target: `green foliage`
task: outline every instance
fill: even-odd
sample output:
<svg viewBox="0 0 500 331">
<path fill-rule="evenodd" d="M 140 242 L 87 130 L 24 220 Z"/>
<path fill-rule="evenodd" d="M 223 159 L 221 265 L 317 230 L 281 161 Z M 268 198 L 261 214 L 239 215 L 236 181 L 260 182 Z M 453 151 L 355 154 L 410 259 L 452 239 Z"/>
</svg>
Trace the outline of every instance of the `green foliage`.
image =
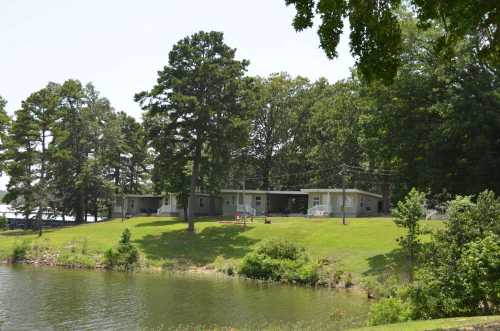
<svg viewBox="0 0 500 331">
<path fill-rule="evenodd" d="M 285 73 L 273 74 L 266 78 L 257 77 L 255 81 L 255 87 L 253 91 L 254 101 L 251 128 L 249 135 L 249 149 L 236 160 L 241 162 L 243 169 L 237 169 L 248 176 L 252 165 L 255 165 L 255 174 L 263 178 L 256 185 L 267 190 L 280 181 L 271 179 L 272 172 L 288 166 L 279 161 L 284 157 L 289 157 L 288 152 L 294 149 L 294 142 L 301 134 L 300 126 L 306 125 L 300 122 L 301 109 L 305 91 L 309 88 L 309 81 L 301 76 L 294 78 Z M 247 153 L 253 157 L 254 163 L 250 161 Z M 235 162 L 235 166 L 240 165 Z"/>
<path fill-rule="evenodd" d="M 212 264 L 216 271 L 224 273 L 230 276 L 231 276 L 235 275 L 238 269 L 238 262 L 233 259 L 226 259 L 222 256 L 218 255 Z"/>
<path fill-rule="evenodd" d="M 239 273 L 250 278 L 313 285 L 319 281 L 319 264 L 315 262 L 310 261 L 303 248 L 284 240 L 278 239 L 271 239 L 264 242 L 252 252 L 249 253 L 244 257 L 239 269 Z"/>
<path fill-rule="evenodd" d="M 16 241 L 12 249 L 11 260 L 14 263 L 20 262 L 26 259 L 28 253 L 30 248 L 30 244 L 29 241 Z"/>
<path fill-rule="evenodd" d="M 398 241 L 401 246 L 406 252 L 410 266 L 410 279 L 412 277 L 416 254 L 420 244 L 419 237 L 422 233 L 419 226 L 419 221 L 422 217 L 424 213 L 423 206 L 425 198 L 425 194 L 413 188 L 408 194 L 403 201 L 398 202 L 397 206 L 393 211 L 394 220 L 395 224 L 406 229 L 406 236 L 398 238 Z"/>
<path fill-rule="evenodd" d="M 360 282 L 361 287 L 365 290 L 370 298 L 375 298 L 377 299 L 393 297 L 397 296 L 399 293 L 399 288 L 401 285 L 401 281 L 396 275 L 392 274 L 391 276 L 387 277 L 381 277 L 379 278 L 371 276 L 363 278 Z"/>
<path fill-rule="evenodd" d="M 458 197 L 449 204 L 449 218 L 446 228 L 435 235 L 431 244 L 426 253 L 423 266 L 416 275 L 416 281 L 410 287 L 405 295 L 414 307 L 415 318 L 428 318 L 498 314 L 500 310 L 500 296 L 498 292 L 500 275 L 500 230 L 498 226 L 500 218 L 500 203 L 493 193 L 489 191 L 480 193 L 475 203 L 470 197 Z"/>
<path fill-rule="evenodd" d="M 368 325 L 372 326 L 384 324 L 398 323 L 403 322 L 410 320 L 411 314 L 411 310 L 410 306 L 406 303 L 397 298 L 385 298 L 371 305 L 368 320 Z"/>
<path fill-rule="evenodd" d="M 144 131 L 139 123 L 123 114 L 117 116 L 107 99 L 100 97 L 98 92 L 92 84 L 82 85 L 78 80 L 67 80 L 62 84 L 50 83 L 45 87 L 31 94 L 22 104 L 21 109 L 17 110 L 6 142 L 2 141 L 2 148 L 6 147 L 6 171 L 9 176 L 8 191 L 3 200 L 11 204 L 27 218 L 34 218 L 40 227 L 42 213 L 53 215 L 57 214 L 74 215 L 78 223 L 85 221 L 87 213 L 97 217 L 104 213 L 108 214 L 116 191 L 120 188 L 126 193 L 137 193 L 140 188 L 140 181 L 144 178 L 147 149 L 145 143 Z M 36 217 L 29 216 L 37 210 Z M 0 129 L 2 124 L 0 114 Z"/>
<path fill-rule="evenodd" d="M 221 32 L 205 32 L 201 31 L 179 41 L 169 53 L 169 62 L 159 74 L 157 83 L 150 91 L 137 94 L 136 99 L 146 111 L 145 117 L 148 124 L 148 135 L 152 141 L 152 146 L 155 150 L 155 174 L 152 178 L 160 183 L 155 184 L 160 191 L 180 192 L 185 197 L 190 193 L 188 207 L 195 204 L 195 192 L 200 187 L 207 192 L 214 192 L 218 190 L 230 164 L 229 159 L 232 151 L 241 147 L 247 137 L 246 87 L 248 82 L 244 77 L 249 61 L 235 59 L 235 50 L 226 45 Z M 189 231 L 194 231 L 194 208 L 189 208 Z M 165 180 L 160 177 L 166 173 L 170 174 Z"/>
<path fill-rule="evenodd" d="M 66 251 L 60 253 L 57 257 L 56 263 L 61 266 L 68 268 L 75 268 L 92 269 L 96 267 L 97 261 L 95 257 L 89 255 L 78 253 L 71 253 Z"/>
<path fill-rule="evenodd" d="M 70 241 L 57 255 L 56 262 L 59 265 L 70 268 L 81 268 L 90 269 L 95 268 L 98 262 L 99 262 L 97 257 L 89 254 L 88 243 L 88 239 L 85 237 L 81 238 L 75 238 Z"/>
<path fill-rule="evenodd" d="M 131 242 L 131 232 L 127 227 L 123 232 L 116 251 L 111 248 L 106 251 L 104 257 L 104 263 L 107 267 L 112 269 L 127 270 L 133 270 L 137 263 L 139 259 L 139 253 L 137 249 Z"/>
<path fill-rule="evenodd" d="M 5 109 L 7 102 L 0 94 L 0 153 L 5 151 L 8 139 L 8 131 L 11 124 L 11 120 Z M 5 155 L 2 154 L 0 158 L 0 171 L 5 171 L 5 164 L 6 160 Z"/>
<path fill-rule="evenodd" d="M 0 231 L 6 230 L 7 228 L 7 220 L 4 216 L 0 216 Z"/>
<path fill-rule="evenodd" d="M 403 46 L 401 29 L 404 24 L 405 15 L 401 14 L 401 1 L 386 0 L 377 2 L 334 0 L 330 1 L 318 0 L 285 0 L 286 5 L 294 5 L 297 12 L 292 24 L 298 32 L 312 27 L 316 15 L 319 16 L 320 22 L 318 29 L 321 47 L 329 58 L 337 57 L 337 47 L 344 29 L 344 20 L 349 20 L 351 53 L 357 60 L 358 67 L 367 80 L 382 79 L 386 82 L 392 82 L 400 63 L 400 57 Z M 413 8 L 421 30 L 430 28 L 437 25 L 441 25 L 445 27 L 431 47 L 443 53 L 444 57 L 451 58 L 453 54 L 452 49 L 472 35 L 479 35 L 481 41 L 478 46 L 478 52 L 485 60 L 489 60 L 493 64 L 498 64 L 498 56 L 500 41 L 500 34 L 491 32 L 498 29 L 497 23 L 493 18 L 498 8 L 498 4 L 476 0 L 465 0 L 455 1 L 451 4 L 445 0 L 413 0 L 403 3 Z"/>
</svg>

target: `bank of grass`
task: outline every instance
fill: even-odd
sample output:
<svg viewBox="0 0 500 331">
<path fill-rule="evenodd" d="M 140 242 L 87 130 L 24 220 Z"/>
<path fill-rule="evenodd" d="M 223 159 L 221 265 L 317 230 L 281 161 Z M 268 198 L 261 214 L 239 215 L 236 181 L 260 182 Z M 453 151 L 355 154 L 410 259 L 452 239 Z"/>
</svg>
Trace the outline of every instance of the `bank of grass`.
<svg viewBox="0 0 500 331">
<path fill-rule="evenodd" d="M 495 325 L 500 322 L 500 314 L 495 316 L 462 317 L 419 321 L 415 321 L 377 326 L 352 329 L 348 331 L 414 331 L 431 330 L 451 328 L 475 326 L 480 325 L 494 323 Z"/>
<path fill-rule="evenodd" d="M 348 225 L 342 225 L 341 220 L 336 218 L 313 219 L 298 217 L 279 217 L 271 218 L 273 224 L 265 224 L 260 220 L 246 226 L 221 224 L 215 219 L 203 218 L 196 221 L 196 234 L 185 232 L 186 225 L 182 220 L 170 217 L 136 217 L 124 221 L 116 220 L 95 224 L 88 224 L 59 229 L 47 229 L 40 240 L 32 231 L 15 230 L 0 233 L 0 257 L 4 259 L 10 255 L 16 243 L 26 242 L 37 243 L 41 242 L 53 250 L 68 251 L 68 245 L 77 241 L 84 241 L 86 254 L 90 256 L 101 256 L 106 250 L 116 245 L 124 229 L 129 228 L 132 233 L 132 240 L 148 263 L 157 266 L 188 266 L 200 267 L 210 265 L 220 257 L 238 261 L 262 240 L 275 237 L 284 238 L 305 247 L 312 257 L 331 257 L 340 262 L 342 269 L 357 276 L 377 273 L 392 263 L 398 264 L 399 258 L 397 239 L 403 232 L 388 218 L 368 218 L 348 219 Z M 422 221 L 426 228 L 434 230 L 442 226 L 442 221 Z M 429 237 L 423 237 L 424 242 Z"/>
</svg>

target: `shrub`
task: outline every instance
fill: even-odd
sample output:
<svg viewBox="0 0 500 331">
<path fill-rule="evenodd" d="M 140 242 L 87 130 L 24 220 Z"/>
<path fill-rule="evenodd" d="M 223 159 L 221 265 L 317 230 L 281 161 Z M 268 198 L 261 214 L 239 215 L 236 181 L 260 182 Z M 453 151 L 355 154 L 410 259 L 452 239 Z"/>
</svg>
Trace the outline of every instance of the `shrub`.
<svg viewBox="0 0 500 331">
<path fill-rule="evenodd" d="M 410 320 L 411 314 L 411 310 L 409 304 L 405 303 L 397 298 L 385 298 L 373 304 L 370 308 L 368 319 L 368 325 L 371 326 L 394 323 L 404 322 Z"/>
<path fill-rule="evenodd" d="M 133 270 L 137 263 L 139 259 L 139 253 L 137 249 L 131 242 L 131 234 L 128 228 L 123 231 L 117 250 L 110 249 L 105 252 L 104 259 L 104 263 L 107 267 L 112 269 L 129 270 Z"/>
<path fill-rule="evenodd" d="M 401 283 L 398 277 L 394 275 L 382 279 L 378 279 L 374 277 L 366 277 L 362 279 L 360 283 L 362 288 L 367 292 L 369 298 L 387 298 L 393 296 L 397 296 L 399 288 Z"/>
<path fill-rule="evenodd" d="M 352 274 L 351 273 L 347 273 L 346 277 L 345 278 L 345 287 L 348 288 L 353 286 L 354 285 L 352 277 Z"/>
<path fill-rule="evenodd" d="M 270 258 L 277 259 L 281 259 L 296 260 L 305 256 L 305 250 L 304 248 L 285 240 L 279 239 L 272 239 L 264 241 L 256 250 L 256 253 L 269 256 Z"/>
<path fill-rule="evenodd" d="M 30 243 L 25 240 L 21 242 L 15 242 L 13 247 L 11 259 L 13 263 L 16 263 L 25 260 L 28 252 L 29 251 Z"/>
<path fill-rule="evenodd" d="M 244 258 L 240 266 L 239 273 L 250 278 L 261 279 L 285 282 L 314 285 L 318 283 L 319 279 L 319 264 L 315 262 L 310 261 L 303 248 L 289 242 L 278 239 L 273 239 L 264 242 L 252 252 L 248 253 Z"/>
</svg>

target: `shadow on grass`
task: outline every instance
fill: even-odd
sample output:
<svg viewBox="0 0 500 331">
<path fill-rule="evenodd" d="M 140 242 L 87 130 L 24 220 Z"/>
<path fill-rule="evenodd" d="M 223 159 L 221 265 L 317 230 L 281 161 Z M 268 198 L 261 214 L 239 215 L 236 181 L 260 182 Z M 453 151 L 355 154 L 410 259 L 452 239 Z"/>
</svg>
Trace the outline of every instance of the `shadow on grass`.
<svg viewBox="0 0 500 331">
<path fill-rule="evenodd" d="M 406 254 L 401 248 L 397 248 L 386 254 L 381 254 L 373 256 L 369 258 L 368 257 L 369 269 L 362 274 L 365 276 L 378 276 L 390 273 L 400 274 L 399 275 L 407 273 L 409 270 L 410 265 Z M 420 252 L 423 252 L 429 248 L 430 243 L 423 243 Z M 418 259 L 417 259 L 415 267 L 416 269 L 418 266 Z"/>
<path fill-rule="evenodd" d="M 188 224 L 185 221 L 179 218 L 173 218 L 175 219 L 165 220 L 159 220 L 146 223 L 140 223 L 135 225 L 135 227 L 146 227 L 163 226 L 172 225 L 182 223 Z"/>
<path fill-rule="evenodd" d="M 217 256 L 222 256 L 225 258 L 240 258 L 250 251 L 250 246 L 258 241 L 240 235 L 246 230 L 240 227 L 226 226 L 222 227 L 208 227 L 198 233 L 189 233 L 184 229 L 165 232 L 158 235 L 148 235 L 135 242 L 145 253 L 148 258 L 154 260 L 165 259 L 182 260 L 188 263 L 199 265 L 205 265 L 214 261 Z"/>
<path fill-rule="evenodd" d="M 365 276 L 377 276 L 385 274 L 392 272 L 399 273 L 405 272 L 407 270 L 408 266 L 404 252 L 400 249 L 396 249 L 388 253 L 376 255 L 368 258 L 369 269 L 362 274 Z"/>
<path fill-rule="evenodd" d="M 166 220 L 164 219 L 159 220 L 146 223 L 140 223 L 134 226 L 137 227 L 144 227 L 161 226 L 165 226 L 177 224 L 189 224 L 183 218 L 179 217 L 174 217 L 176 218 L 171 218 Z M 204 217 L 199 217 L 195 219 L 195 223 L 202 222 L 209 222 L 214 223 L 219 221 L 225 219 L 225 218 L 218 216 L 206 216 Z"/>
<path fill-rule="evenodd" d="M 14 230 L 9 230 L 4 232 L 0 232 L 0 237 L 4 236 L 7 237 L 35 235 L 38 235 L 38 230 L 33 230 L 29 229 L 25 230 L 21 229 L 18 229 Z M 44 234 L 49 233 L 54 231 L 54 229 L 44 229 L 43 232 L 42 237 L 43 235 Z"/>
</svg>

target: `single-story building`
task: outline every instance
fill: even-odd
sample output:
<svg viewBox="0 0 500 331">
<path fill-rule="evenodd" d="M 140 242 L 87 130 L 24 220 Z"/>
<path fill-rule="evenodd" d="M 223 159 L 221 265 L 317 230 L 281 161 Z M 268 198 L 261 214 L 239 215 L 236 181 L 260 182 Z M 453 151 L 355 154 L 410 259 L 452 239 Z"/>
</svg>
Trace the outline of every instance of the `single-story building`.
<svg viewBox="0 0 500 331">
<path fill-rule="evenodd" d="M 301 192 L 308 194 L 308 216 L 342 216 L 343 194 L 343 189 L 302 189 Z M 355 189 L 345 189 L 345 215 L 348 217 L 353 217 L 376 216 L 382 212 L 382 196 L 377 194 Z"/>
<path fill-rule="evenodd" d="M 307 211 L 307 193 L 299 191 L 276 191 L 254 190 L 221 190 L 222 202 L 223 202 L 222 213 L 225 216 L 233 215 L 237 212 L 246 213 L 253 215 L 271 215 L 275 214 L 280 215 L 305 215 Z"/>
<path fill-rule="evenodd" d="M 213 216 L 218 215 L 233 216 L 237 213 L 246 213 L 252 215 L 275 215 L 342 216 L 343 193 L 341 189 L 302 189 L 298 191 L 243 190 L 223 189 L 217 197 L 204 193 L 196 193 L 196 203 L 194 212 L 195 216 Z M 176 193 L 168 193 L 164 195 L 142 194 L 128 194 L 124 196 L 117 196 L 113 209 L 113 217 L 119 217 L 123 215 L 146 215 L 151 214 L 177 216 L 183 216 L 183 210 L 178 202 Z M 345 212 L 347 217 L 353 217 L 376 216 L 380 214 L 382 209 L 382 195 L 355 189 L 345 189 Z"/>
<path fill-rule="evenodd" d="M 137 215 L 150 215 L 152 214 L 174 216 L 183 216 L 183 209 L 177 200 L 176 194 L 172 193 L 166 193 L 165 195 L 145 194 L 127 194 L 123 196 L 117 196 L 113 208 L 113 217 Z M 221 199 L 217 197 L 213 197 L 208 194 L 202 193 L 196 193 L 196 203 L 194 212 L 195 216 L 204 216 L 219 215 L 222 213 L 221 206 Z"/>
</svg>

